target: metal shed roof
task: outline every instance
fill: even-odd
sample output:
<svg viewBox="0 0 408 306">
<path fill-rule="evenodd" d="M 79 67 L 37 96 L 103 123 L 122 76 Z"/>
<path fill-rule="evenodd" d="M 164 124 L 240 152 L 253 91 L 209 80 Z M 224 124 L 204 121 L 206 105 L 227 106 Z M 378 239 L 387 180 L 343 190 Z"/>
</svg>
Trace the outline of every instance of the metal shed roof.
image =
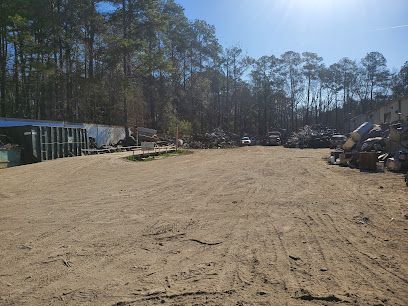
<svg viewBox="0 0 408 306">
<path fill-rule="evenodd" d="M 26 119 L 12 118 L 8 118 L 0 117 L 0 127 L 8 127 L 29 126 L 33 126 L 52 127 L 56 127 L 77 128 L 84 128 L 84 125 L 81 123 L 71 123 L 63 121 L 56 121 L 40 120 Z"/>
</svg>

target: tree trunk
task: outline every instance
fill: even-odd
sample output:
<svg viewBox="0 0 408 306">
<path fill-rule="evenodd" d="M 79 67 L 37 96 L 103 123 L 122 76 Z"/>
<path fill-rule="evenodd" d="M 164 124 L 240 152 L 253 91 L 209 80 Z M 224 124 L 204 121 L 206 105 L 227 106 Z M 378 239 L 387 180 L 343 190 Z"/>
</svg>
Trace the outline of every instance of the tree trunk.
<svg viewBox="0 0 408 306">
<path fill-rule="evenodd" d="M 337 130 L 338 128 L 338 106 L 337 95 L 337 91 L 335 94 L 335 126 Z"/>
<path fill-rule="evenodd" d="M 311 82 L 311 78 L 309 75 L 308 80 L 307 98 L 306 113 L 305 119 L 305 123 L 306 125 L 309 124 L 309 114 L 310 98 L 310 88 Z"/>
<path fill-rule="evenodd" d="M 0 46 L 0 116 L 5 116 L 7 115 L 6 104 L 6 68 L 7 64 L 8 44 L 6 35 L 6 31 L 5 27 L 1 29 Z"/>
<path fill-rule="evenodd" d="M 127 91 L 127 87 L 128 65 L 128 56 L 126 52 L 126 50 L 123 54 L 123 71 L 124 75 L 123 90 L 123 122 L 125 130 L 125 135 L 127 139 L 129 137 L 128 124 L 128 107 L 126 95 Z M 126 0 L 122 0 L 122 10 L 123 8 L 122 16 L 123 38 L 126 39 L 128 35 L 127 30 L 127 23 Z"/>
<path fill-rule="evenodd" d="M 18 58 L 18 49 L 16 41 L 15 40 L 13 44 L 14 50 L 14 70 L 13 79 L 15 87 L 15 101 L 13 109 L 13 115 L 15 115 L 19 116 L 20 114 L 20 99 L 19 86 L 18 71 L 19 67 Z"/>
</svg>

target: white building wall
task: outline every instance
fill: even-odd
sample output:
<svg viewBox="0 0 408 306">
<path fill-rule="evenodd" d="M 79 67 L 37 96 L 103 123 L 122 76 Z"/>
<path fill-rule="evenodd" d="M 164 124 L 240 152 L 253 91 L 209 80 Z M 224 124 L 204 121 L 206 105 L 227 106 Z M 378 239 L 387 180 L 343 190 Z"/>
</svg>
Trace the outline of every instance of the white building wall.
<svg viewBox="0 0 408 306">
<path fill-rule="evenodd" d="M 365 114 L 362 114 L 351 119 L 350 125 L 350 129 L 353 130 L 366 121 L 376 124 L 390 123 L 402 120 L 408 121 L 408 96 L 401 98 L 397 99 L 375 110 L 369 112 Z"/>
</svg>

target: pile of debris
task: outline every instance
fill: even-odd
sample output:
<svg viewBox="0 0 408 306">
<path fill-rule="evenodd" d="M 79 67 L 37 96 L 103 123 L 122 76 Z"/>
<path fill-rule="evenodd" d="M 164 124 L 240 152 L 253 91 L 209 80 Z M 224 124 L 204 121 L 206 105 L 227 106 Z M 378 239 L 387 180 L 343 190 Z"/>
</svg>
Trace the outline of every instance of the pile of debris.
<svg viewBox="0 0 408 306">
<path fill-rule="evenodd" d="M 13 143 L 13 142 L 8 136 L 0 134 L 0 169 L 15 166 L 21 164 L 21 149 L 19 145 Z"/>
<path fill-rule="evenodd" d="M 408 123 L 400 123 L 389 125 L 379 125 L 366 122 L 352 132 L 346 142 L 341 149 L 337 149 L 331 152 L 330 163 L 348 167 L 358 168 L 362 171 L 382 171 L 386 168 L 391 171 L 400 172 L 408 169 Z"/>
<path fill-rule="evenodd" d="M 14 144 L 8 136 L 1 134 L 0 135 L 0 149 L 5 150 L 18 150 L 20 146 L 16 144 Z"/>
<path fill-rule="evenodd" d="M 292 134 L 288 139 L 284 145 L 284 147 L 289 148 L 329 148 L 331 143 L 330 142 L 332 135 L 336 134 L 335 130 L 320 125 L 306 126 L 305 126 L 297 132 Z"/>
<path fill-rule="evenodd" d="M 213 130 L 213 132 L 209 133 L 201 134 L 195 134 L 186 145 L 188 148 L 197 149 L 203 149 L 224 148 L 231 148 L 239 146 L 240 139 L 239 135 L 234 134 L 226 132 L 219 128 Z"/>
<path fill-rule="evenodd" d="M 89 147 L 90 149 L 101 150 L 124 148 L 124 149 L 129 148 L 136 146 L 137 146 L 137 142 L 135 138 L 131 135 L 130 136 L 126 138 L 120 139 L 117 143 L 103 144 L 99 146 L 98 145 L 95 138 L 93 137 L 88 137 L 89 139 Z"/>
</svg>

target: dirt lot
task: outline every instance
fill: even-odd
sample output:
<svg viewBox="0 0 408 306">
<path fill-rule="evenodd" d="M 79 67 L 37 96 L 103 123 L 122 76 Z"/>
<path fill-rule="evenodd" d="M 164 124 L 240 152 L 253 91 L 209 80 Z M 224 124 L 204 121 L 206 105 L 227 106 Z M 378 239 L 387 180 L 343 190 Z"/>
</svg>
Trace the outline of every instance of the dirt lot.
<svg viewBox="0 0 408 306">
<path fill-rule="evenodd" d="M 117 154 L 71 158 L 0 170 L 0 304 L 9 305 L 85 304 L 102 305 L 153 305 L 163 303 L 169 305 L 313 305 L 317 304 L 380 305 L 408 305 L 408 191 L 400 174 L 366 174 L 355 170 L 327 165 L 323 158 L 329 150 L 302 150 L 266 147 L 252 147 L 227 150 L 197 151 L 193 154 L 146 162 L 128 162 Z"/>
</svg>

